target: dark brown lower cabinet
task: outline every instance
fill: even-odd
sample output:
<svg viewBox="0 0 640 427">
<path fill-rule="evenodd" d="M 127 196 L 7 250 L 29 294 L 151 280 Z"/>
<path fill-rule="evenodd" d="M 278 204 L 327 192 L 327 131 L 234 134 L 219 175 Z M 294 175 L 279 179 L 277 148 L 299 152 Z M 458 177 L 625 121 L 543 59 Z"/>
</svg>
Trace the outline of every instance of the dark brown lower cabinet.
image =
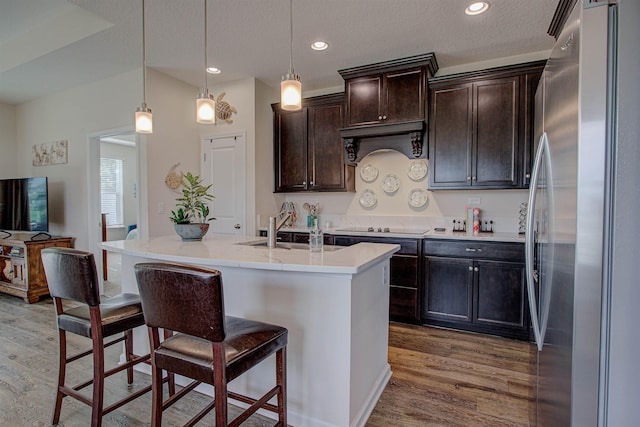
<svg viewBox="0 0 640 427">
<path fill-rule="evenodd" d="M 524 264 L 515 263 L 488 261 L 474 261 L 474 268 L 475 277 L 474 292 L 475 308 L 473 318 L 474 323 L 493 328 L 498 328 L 528 334 L 526 327 L 528 323 L 525 317 L 528 313 L 524 308 L 527 301 Z"/>
<path fill-rule="evenodd" d="M 416 324 L 421 322 L 420 303 L 420 277 L 421 273 L 420 263 L 421 239 L 413 239 L 378 237 L 347 236 L 337 235 L 334 238 L 334 244 L 340 246 L 349 246 L 361 242 L 397 244 L 401 246 L 400 250 L 393 255 L 390 261 L 390 299 L 389 316 L 390 320 Z"/>
<path fill-rule="evenodd" d="M 439 326 L 525 340 L 529 340 L 529 319 L 524 268 L 524 247 L 523 243 L 435 239 L 422 239 L 324 234 L 324 245 L 350 246 L 362 242 L 398 244 L 401 248 L 390 259 L 390 295 L 389 320 L 406 323 Z M 277 240 L 285 242 L 308 243 L 308 232 L 279 231 Z M 266 231 L 260 231 L 260 236 L 266 236 Z"/>
<path fill-rule="evenodd" d="M 524 272 L 524 244 L 512 243 L 457 241 L 435 241 L 425 240 L 423 251 L 424 255 L 424 272 L 423 323 L 525 340 L 529 338 L 528 308 Z"/>
<path fill-rule="evenodd" d="M 425 282 L 429 285 L 425 287 L 424 310 L 424 316 L 426 320 L 439 320 L 458 323 L 471 323 L 473 319 L 472 314 L 473 278 L 473 263 L 469 260 L 439 257 L 425 257 L 424 269 L 425 273 Z"/>
</svg>

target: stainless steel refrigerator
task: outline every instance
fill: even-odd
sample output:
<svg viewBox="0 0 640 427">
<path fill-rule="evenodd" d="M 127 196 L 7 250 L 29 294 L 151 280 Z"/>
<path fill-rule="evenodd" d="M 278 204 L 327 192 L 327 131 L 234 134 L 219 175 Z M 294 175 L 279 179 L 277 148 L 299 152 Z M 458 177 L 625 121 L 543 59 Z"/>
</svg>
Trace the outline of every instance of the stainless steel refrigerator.
<svg viewBox="0 0 640 427">
<path fill-rule="evenodd" d="M 553 49 L 536 92 L 535 138 L 538 142 L 530 187 L 526 236 L 527 282 L 532 327 L 538 348 L 537 369 L 537 411 L 532 423 L 541 426 L 640 426 L 636 408 L 640 403 L 640 343 L 640 282 L 635 264 L 640 265 L 640 173 L 640 94 L 639 29 L 640 9 L 638 0 L 601 1 L 585 0 L 576 3 Z"/>
</svg>

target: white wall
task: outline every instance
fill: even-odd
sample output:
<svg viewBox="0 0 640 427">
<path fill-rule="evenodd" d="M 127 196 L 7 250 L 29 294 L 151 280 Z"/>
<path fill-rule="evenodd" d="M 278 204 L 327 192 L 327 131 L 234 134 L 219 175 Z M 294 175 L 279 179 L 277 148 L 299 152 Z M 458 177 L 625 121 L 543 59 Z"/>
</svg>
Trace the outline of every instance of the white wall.
<svg viewBox="0 0 640 427">
<path fill-rule="evenodd" d="M 267 225 L 268 217 L 277 213 L 286 196 L 273 193 L 274 187 L 273 130 L 273 112 L 270 104 L 280 102 L 278 91 L 258 81 L 256 87 L 256 127 L 257 131 L 255 160 L 256 170 L 256 190 L 255 194 L 256 206 L 256 223 L 258 227 Z"/>
<path fill-rule="evenodd" d="M 0 178 L 12 178 L 17 177 L 16 158 L 17 137 L 16 132 L 16 106 L 0 103 Z"/>
<path fill-rule="evenodd" d="M 177 170 L 188 171 L 199 174 L 200 168 L 199 156 L 200 150 L 200 130 L 195 118 L 195 107 L 198 89 L 154 70 L 147 70 L 147 103 L 153 114 L 153 133 L 148 135 L 146 144 L 147 160 L 148 216 L 146 220 L 149 227 L 149 237 L 153 237 L 175 233 L 173 225 L 169 220 L 170 211 L 175 209 L 176 193 L 165 185 L 165 178 L 171 167 L 179 162 Z M 129 109 L 130 113 L 133 119 L 133 110 Z M 140 222 L 146 219 L 140 218 Z"/>
<path fill-rule="evenodd" d="M 550 50 L 545 51 L 541 51 L 507 57 L 497 58 L 489 60 L 471 63 L 456 65 L 456 66 L 440 68 L 435 76 L 439 77 L 454 74 L 491 68 L 536 61 L 545 60 L 549 58 L 550 54 Z"/>
<path fill-rule="evenodd" d="M 18 145 L 16 158 L 19 174 L 26 176 L 47 176 L 49 180 L 49 207 L 50 233 L 76 237 L 76 248 L 88 249 L 87 232 L 88 228 L 87 191 L 87 135 L 98 130 L 120 127 L 131 124 L 133 120 L 133 112 L 141 98 L 140 71 L 121 74 L 114 77 L 27 102 L 17 106 L 16 124 Z M 68 163 L 55 165 L 36 167 L 32 166 L 32 145 L 58 140 L 68 140 Z"/>
<path fill-rule="evenodd" d="M 76 237 L 76 248 L 88 249 L 87 150 L 87 136 L 111 129 L 133 126 L 133 111 L 141 102 L 141 71 L 137 70 L 22 104 L 17 107 L 15 121 L 9 116 L 8 123 L 15 123 L 18 150 L 11 163 L 17 165 L 12 175 L 49 176 L 51 233 Z M 252 78 L 211 87 L 211 92 L 217 97 L 222 91 L 226 92 L 224 99 L 238 110 L 231 124 L 218 120 L 216 125 L 200 125 L 195 122 L 195 101 L 198 89 L 148 68 L 147 73 L 147 103 L 153 112 L 154 132 L 146 136 L 148 216 L 139 219 L 138 223 L 147 222 L 150 237 L 174 233 L 168 217 L 175 204 L 176 193 L 167 187 L 164 180 L 171 167 L 179 162 L 178 171 L 200 173 L 200 146 L 202 137 L 241 132 L 246 133 L 247 151 L 247 196 L 248 230 L 255 230 L 256 207 L 255 188 L 265 195 L 270 213 L 273 205 L 272 182 L 272 128 L 270 103 L 277 101 L 277 92 Z M 31 166 L 31 145 L 65 138 L 69 143 L 69 160 L 68 164 L 39 167 Z M 39 126 L 30 126 L 37 118 Z M 255 150 L 257 139 L 261 149 Z M 3 151 L 9 142 L 3 141 Z"/>
<path fill-rule="evenodd" d="M 210 92 L 217 101 L 222 93 L 224 93 L 222 100 L 237 110 L 230 118 L 230 122 L 216 118 L 215 125 L 198 125 L 201 139 L 217 136 L 239 134 L 244 134 L 246 146 L 245 154 L 246 192 L 245 204 L 247 216 L 247 222 L 244 226 L 248 234 L 252 234 L 255 227 L 255 201 L 256 161 L 255 157 L 256 137 L 256 102 L 255 95 L 257 82 L 253 77 L 217 85 L 210 86 Z M 212 188 L 214 195 L 216 192 L 216 187 Z M 197 150 L 200 152 L 200 145 Z"/>
<path fill-rule="evenodd" d="M 141 70 L 136 70 L 18 105 L 16 115 L 17 152 L 15 157 L 17 165 L 16 174 L 23 176 L 49 176 L 50 233 L 76 237 L 75 247 L 82 249 L 90 249 L 88 239 L 87 152 L 88 136 L 110 129 L 132 127 L 135 108 L 142 102 Z M 154 124 L 154 133 L 147 136 L 147 172 L 149 215 L 139 221 L 148 221 L 150 237 L 173 232 L 166 214 L 156 214 L 159 202 L 165 203 L 167 208 L 173 206 L 175 195 L 165 186 L 164 179 L 171 165 L 179 161 L 185 170 L 199 170 L 199 134 L 195 119 L 195 100 L 198 89 L 152 70 L 147 70 L 147 103 L 153 112 Z M 32 145 L 62 139 L 68 140 L 68 164 L 35 167 L 31 165 Z"/>
</svg>

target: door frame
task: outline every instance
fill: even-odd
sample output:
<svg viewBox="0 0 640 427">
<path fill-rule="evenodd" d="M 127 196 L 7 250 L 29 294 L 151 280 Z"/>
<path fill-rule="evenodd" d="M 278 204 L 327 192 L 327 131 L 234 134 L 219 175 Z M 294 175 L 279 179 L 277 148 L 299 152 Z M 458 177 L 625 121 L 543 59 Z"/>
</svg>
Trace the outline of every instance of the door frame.
<svg viewBox="0 0 640 427">
<path fill-rule="evenodd" d="M 99 247 L 102 240 L 102 228 L 100 193 L 100 144 L 102 138 L 112 137 L 124 134 L 133 134 L 136 130 L 131 126 L 101 130 L 87 134 L 88 145 L 87 154 L 87 185 L 88 221 L 87 225 L 88 251 L 93 252 L 96 263 L 101 290 L 103 289 L 102 268 L 102 253 Z M 148 198 L 147 175 L 147 136 L 136 133 L 136 175 L 137 189 L 136 206 L 137 226 L 140 239 L 147 239 L 149 234 L 148 225 Z"/>
</svg>

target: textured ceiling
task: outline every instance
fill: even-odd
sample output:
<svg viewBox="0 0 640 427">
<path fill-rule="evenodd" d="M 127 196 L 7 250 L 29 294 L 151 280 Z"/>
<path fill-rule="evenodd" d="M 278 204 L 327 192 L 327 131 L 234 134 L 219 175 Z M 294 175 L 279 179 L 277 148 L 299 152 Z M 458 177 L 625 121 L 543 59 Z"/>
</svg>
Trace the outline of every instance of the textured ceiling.
<svg viewBox="0 0 640 427">
<path fill-rule="evenodd" d="M 462 65 L 514 56 L 543 58 L 554 42 L 546 33 L 558 0 L 490 0 L 492 6 L 485 14 L 473 17 L 464 14 L 464 8 L 471 2 L 460 0 L 293 0 L 294 35 L 294 70 L 301 76 L 304 92 L 342 85 L 339 69 L 430 52 L 434 52 L 441 70 L 451 71 Z M 0 102 L 14 104 L 141 67 L 142 58 L 141 0 L 0 0 Z M 276 88 L 289 66 L 289 2 L 285 0 L 208 0 L 208 64 L 223 69 L 223 74 L 209 77 L 209 85 L 253 76 Z M 203 59 L 204 39 L 203 0 L 146 0 L 146 54 L 148 66 L 198 87 L 203 86 Z M 315 52 L 308 47 L 315 38 L 322 38 L 331 45 L 327 51 Z"/>
</svg>

